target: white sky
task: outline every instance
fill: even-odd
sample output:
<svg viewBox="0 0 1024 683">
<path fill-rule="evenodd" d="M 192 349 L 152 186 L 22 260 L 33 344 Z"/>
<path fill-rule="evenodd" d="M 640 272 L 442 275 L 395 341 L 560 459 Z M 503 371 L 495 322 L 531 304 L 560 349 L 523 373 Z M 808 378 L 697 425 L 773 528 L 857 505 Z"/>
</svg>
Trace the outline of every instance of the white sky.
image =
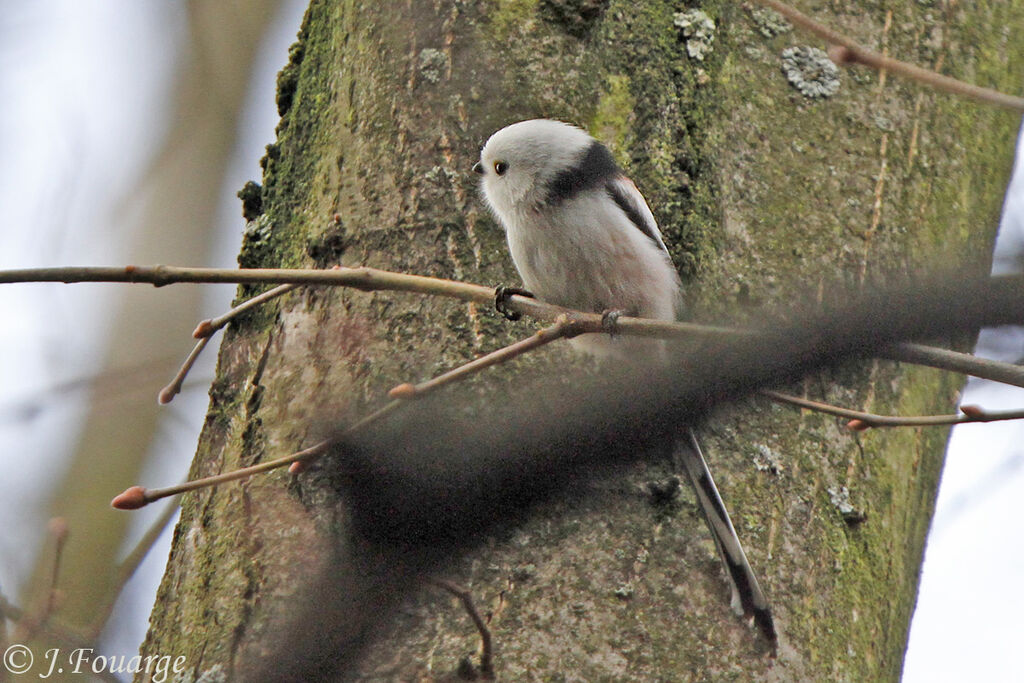
<svg viewBox="0 0 1024 683">
<path fill-rule="evenodd" d="M 164 129 L 172 73 L 185 28 L 182 5 L 154 0 L 45 0 L 0 2 L 0 189 L 0 267 L 122 262 L 116 207 L 144 167 Z M 1017 651 L 1024 639 L 1019 615 L 1024 611 L 1024 517 L 1015 505 L 1024 495 L 1024 423 L 1014 422 L 960 427 L 954 433 L 929 546 L 903 683 L 1022 680 Z M 29 571 L 45 525 L 45 511 L 38 509 L 44 479 L 59 469 L 73 444 L 84 396 L 75 390 L 52 391 L 83 376 L 98 357 L 102 334 L 92 321 L 103 320 L 109 286 L 2 285 L 0 289 L 0 415 L 0 533 L 0 592 L 13 597 Z M 247 180 L 260 177 L 258 161 L 277 121 L 273 95 L 274 79 L 298 26 L 305 0 L 289 0 L 278 30 L 263 51 L 244 118 L 242 139 L 224 193 L 225 248 L 221 264 L 232 266 L 242 227 L 235 191 Z M 137 651 L 170 543 L 166 534 L 125 594 L 106 640 L 107 654 L 130 656 Z M 146 481 L 176 481 L 190 460 L 206 406 L 205 390 L 175 400 L 165 433 L 166 449 Z M 1024 253 L 1024 177 L 1017 172 L 1000 235 L 1001 269 L 1012 267 Z M 990 407 L 1024 407 L 1024 391 L 971 381 L 963 401 Z M 985 352 L 1015 362 L 1024 357 L 1022 334 L 985 334 L 980 341 Z M 230 297 L 230 288 L 212 308 L 218 312 Z"/>
<path fill-rule="evenodd" d="M 904 683 L 1024 680 L 1019 654 L 1024 638 L 1020 616 L 1024 611 L 1024 592 L 1020 588 L 1024 573 L 1024 516 L 1017 507 L 1024 495 L 1024 421 L 959 426 L 953 430 L 923 569 L 920 590 L 905 664 Z M 1014 173 L 1006 197 L 995 253 L 993 272 L 1000 274 L 1020 272 L 1024 257 L 1024 143 L 1019 139 Z M 1024 360 L 1024 328 L 1007 327 L 981 331 L 975 353 L 1016 364 Z M 972 378 L 963 393 L 962 404 L 1004 409 L 1024 408 L 1024 390 Z"/>
<path fill-rule="evenodd" d="M 125 200 L 153 155 L 166 128 L 174 68 L 187 31 L 184 3 L 149 0 L 44 0 L 0 2 L 0 175 L 0 268 L 77 264 L 124 264 Z M 0 554 L 0 592 L 12 599 L 32 568 L 39 543 L 45 538 L 45 480 L 57 473 L 73 448 L 87 392 L 73 382 L 87 377 L 100 358 L 106 331 L 95 322 L 104 320 L 113 285 L 0 285 L 0 435 Z M 249 179 L 261 179 L 259 161 L 265 145 L 274 140 L 277 115 L 273 92 L 277 72 L 287 61 L 287 48 L 294 40 L 307 0 L 285 0 L 278 25 L 262 50 L 242 119 L 240 141 L 223 190 L 220 224 L 224 226 L 221 252 L 213 265 L 233 267 L 244 224 L 235 192 Z M 208 400 L 201 382 L 198 390 L 184 393 L 168 406 L 144 481 L 171 483 L 182 479 L 192 457 Z M 171 543 L 167 532 L 123 593 L 104 639 L 104 653 L 131 656 L 137 652 Z M 235 287 L 207 287 L 209 315 L 226 311 Z M 190 377 L 211 377 L 216 350 L 208 350 Z M 160 509 L 155 505 L 132 515 L 138 536 Z M 183 330 L 183 356 L 191 345 Z"/>
</svg>

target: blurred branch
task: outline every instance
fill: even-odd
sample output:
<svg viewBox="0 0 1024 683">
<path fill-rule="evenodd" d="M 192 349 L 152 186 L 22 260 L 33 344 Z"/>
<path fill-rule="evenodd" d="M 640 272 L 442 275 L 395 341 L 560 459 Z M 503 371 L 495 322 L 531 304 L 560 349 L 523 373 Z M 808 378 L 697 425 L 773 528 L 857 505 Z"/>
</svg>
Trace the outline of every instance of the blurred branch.
<svg viewBox="0 0 1024 683">
<path fill-rule="evenodd" d="M 919 82 L 937 89 L 998 106 L 1024 112 L 1024 98 L 1006 94 L 996 90 L 967 83 L 912 64 L 893 59 L 868 49 L 843 34 L 831 29 L 784 3 L 777 0 L 753 0 L 758 4 L 772 9 L 802 28 L 838 47 L 829 51 L 830 58 L 839 65 L 854 63 L 862 64 L 880 71 L 884 70 Z"/>
<path fill-rule="evenodd" d="M 87 630 L 87 635 L 92 642 L 98 640 L 114 609 L 117 600 L 126 585 L 175 515 L 178 509 L 179 499 L 169 501 L 132 550 L 116 568 L 114 585 L 109 593 L 108 601 L 100 607 L 94 620 Z"/>
<path fill-rule="evenodd" d="M 33 639 L 38 631 L 45 626 L 60 602 L 60 593 L 57 586 L 62 562 L 64 549 L 68 535 L 68 525 L 65 519 L 59 517 L 51 519 L 48 525 L 48 534 L 52 542 L 53 550 L 45 589 L 38 598 L 38 606 L 22 615 L 12 636 L 13 641 L 22 643 Z"/>
<path fill-rule="evenodd" d="M 352 436 L 339 436 L 337 473 L 358 527 L 368 538 L 443 552 L 478 543 L 492 526 L 509 524 L 540 500 L 580 488 L 580 479 L 635 460 L 676 436 L 682 426 L 697 424 L 721 404 L 743 399 L 763 389 L 791 384 L 811 373 L 872 356 L 877 349 L 905 340 L 1024 321 L 1024 277 L 968 278 L 938 277 L 912 285 L 866 293 L 854 293 L 833 309 L 780 317 L 776 337 L 785 343 L 766 344 L 764 338 L 740 337 L 671 359 L 669 365 L 652 362 L 635 367 L 609 367 L 606 372 L 547 387 L 534 384 L 514 387 L 500 405 L 474 402 L 472 395 L 449 395 L 424 401 L 417 410 L 403 412 Z"/>
</svg>

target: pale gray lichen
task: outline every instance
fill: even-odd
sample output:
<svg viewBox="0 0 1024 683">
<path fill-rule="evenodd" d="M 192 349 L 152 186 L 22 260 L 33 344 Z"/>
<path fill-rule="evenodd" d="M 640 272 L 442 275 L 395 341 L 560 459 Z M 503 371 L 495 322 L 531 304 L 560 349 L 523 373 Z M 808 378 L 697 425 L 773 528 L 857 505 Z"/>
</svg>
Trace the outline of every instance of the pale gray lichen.
<svg viewBox="0 0 1024 683">
<path fill-rule="evenodd" d="M 441 166 L 436 165 L 426 172 L 425 177 L 430 182 L 440 185 L 447 185 L 452 183 L 456 179 L 456 174 L 449 169 Z"/>
<path fill-rule="evenodd" d="M 827 98 L 838 92 L 840 85 L 838 67 L 830 60 L 825 52 L 817 48 L 805 46 L 789 47 L 782 52 L 782 69 L 789 82 L 807 98 Z"/>
<path fill-rule="evenodd" d="M 205 671 L 204 671 L 196 681 L 196 683 L 224 683 L 228 680 L 227 670 L 223 664 L 217 664 Z"/>
<path fill-rule="evenodd" d="M 243 232 L 243 238 L 246 242 L 255 244 L 264 242 L 270 238 L 273 227 L 268 217 L 264 214 L 260 214 L 255 220 L 247 222 Z"/>
<path fill-rule="evenodd" d="M 419 68 L 424 79 L 433 84 L 440 82 L 447 65 L 447 58 L 445 54 L 437 49 L 429 48 L 425 48 L 419 52 Z"/>
<path fill-rule="evenodd" d="M 761 34 L 767 38 L 786 33 L 792 30 L 792 25 L 782 15 L 775 11 L 767 8 L 754 8 L 751 13 L 752 18 Z"/>
<path fill-rule="evenodd" d="M 773 474 L 781 474 L 783 469 L 780 456 L 774 451 L 764 444 L 758 444 L 756 447 L 757 451 L 754 456 L 754 463 L 758 470 L 764 472 L 769 472 Z"/>
<path fill-rule="evenodd" d="M 614 596 L 622 600 L 630 600 L 634 595 L 635 591 L 635 587 L 632 582 L 626 582 L 619 585 L 614 591 Z"/>
<path fill-rule="evenodd" d="M 686 41 L 687 52 L 690 57 L 702 62 L 704 58 L 712 50 L 716 26 L 713 21 L 704 11 L 697 9 L 692 9 L 684 12 L 677 12 L 674 16 L 674 24 L 681 32 Z"/>
<path fill-rule="evenodd" d="M 850 500 L 850 492 L 846 486 L 840 487 L 829 487 L 827 490 L 832 504 L 840 513 L 846 523 L 851 526 L 855 526 L 866 520 L 866 513 L 860 510 L 853 505 Z"/>
</svg>

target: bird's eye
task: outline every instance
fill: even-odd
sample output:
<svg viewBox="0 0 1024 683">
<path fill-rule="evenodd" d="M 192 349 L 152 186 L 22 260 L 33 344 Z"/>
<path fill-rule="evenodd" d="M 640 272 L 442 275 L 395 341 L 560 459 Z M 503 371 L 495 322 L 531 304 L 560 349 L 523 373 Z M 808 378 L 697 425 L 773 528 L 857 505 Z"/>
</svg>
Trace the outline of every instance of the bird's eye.
<svg viewBox="0 0 1024 683">
<path fill-rule="evenodd" d="M 500 176 L 504 174 L 508 169 L 508 164 L 503 161 L 498 161 L 494 163 L 494 169 L 496 174 Z"/>
</svg>

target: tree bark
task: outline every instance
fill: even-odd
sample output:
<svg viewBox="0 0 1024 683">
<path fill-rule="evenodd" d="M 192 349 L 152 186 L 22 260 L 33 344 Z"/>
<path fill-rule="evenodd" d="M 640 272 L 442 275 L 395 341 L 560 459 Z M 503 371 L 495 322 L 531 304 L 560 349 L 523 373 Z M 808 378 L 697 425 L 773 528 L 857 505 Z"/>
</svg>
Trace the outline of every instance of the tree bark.
<svg viewBox="0 0 1024 683">
<path fill-rule="evenodd" d="M 266 156 L 262 216 L 251 224 L 239 261 L 246 266 L 364 265 L 493 284 L 517 283 L 498 224 L 482 209 L 469 169 L 488 134 L 516 120 L 541 116 L 575 121 L 606 142 L 648 199 L 685 281 L 692 318 L 740 320 L 768 306 L 828 297 L 836 283 L 864 288 L 928 266 L 987 260 L 1011 158 L 1016 117 L 857 68 L 842 73 L 839 93 L 811 100 L 786 83 L 779 54 L 788 46 L 819 44 L 798 31 L 772 35 L 774 26 L 737 3 L 707 2 L 702 7 L 717 22 L 712 50 L 701 62 L 689 57 L 670 2 L 314 2 L 279 83 L 280 134 Z M 779 658 L 771 659 L 756 633 L 732 615 L 718 557 L 688 491 L 675 504 L 657 506 L 641 491 L 672 474 L 658 463 L 633 464 L 569 500 L 548 500 L 519 524 L 429 570 L 469 588 L 494 633 L 497 675 L 502 680 L 898 680 L 946 435 L 936 428 L 847 432 L 836 419 L 752 401 L 722 411 L 702 430 L 714 472 L 754 567 L 774 606 L 780 637 Z M 355 530 L 326 463 L 296 478 L 280 473 L 187 495 L 143 654 L 184 655 L 197 678 L 222 674 L 231 680 L 438 680 L 454 677 L 464 657 L 474 659 L 479 638 L 458 600 L 419 579 L 425 564 L 400 549 L 368 543 Z M 191 475 L 207 475 L 295 451 L 383 402 L 388 387 L 426 377 L 532 332 L 529 321 L 512 324 L 477 306 L 413 295 L 308 289 L 258 311 L 230 329 L 222 345 L 211 405 Z M 1024 7 L 1013 1 L 929 6 L 908 1 L 802 8 L 872 48 L 970 80 L 1012 92 L 1024 81 L 1022 48 L 1007 31 L 1024 20 Z M 806 379 L 806 395 L 881 413 L 948 413 L 962 379 L 942 372 L 877 361 Z M 555 348 L 482 379 L 480 391 L 493 396 L 522 372 L 562 368 L 567 352 Z M 844 486 L 856 513 L 844 517 L 833 500 Z"/>
</svg>

